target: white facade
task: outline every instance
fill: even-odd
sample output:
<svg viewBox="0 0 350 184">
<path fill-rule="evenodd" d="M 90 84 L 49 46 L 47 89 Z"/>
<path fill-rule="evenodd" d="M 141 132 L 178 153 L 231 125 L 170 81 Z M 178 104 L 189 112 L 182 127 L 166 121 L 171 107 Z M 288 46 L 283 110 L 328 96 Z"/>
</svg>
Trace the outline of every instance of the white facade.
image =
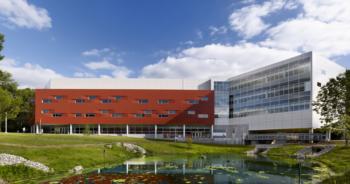
<svg viewBox="0 0 350 184">
<path fill-rule="evenodd" d="M 278 86 L 279 84 L 279 80 L 268 81 L 268 77 L 272 76 L 281 77 L 281 81 L 285 82 L 283 78 L 296 78 L 296 81 L 300 80 L 301 82 L 296 84 L 295 86 L 301 86 L 302 91 L 297 92 L 301 94 L 305 93 L 308 94 L 309 100 L 304 103 L 293 106 L 292 106 L 290 101 L 296 93 L 289 94 L 285 95 L 289 101 L 285 107 L 281 108 L 271 109 L 271 106 L 261 106 L 257 105 L 257 108 L 253 110 L 246 110 L 231 106 L 231 115 L 237 113 L 234 111 L 241 111 L 241 113 L 235 117 L 230 117 L 228 126 L 234 126 L 232 133 L 227 132 L 229 138 L 231 133 L 233 138 L 237 138 L 236 133 L 241 137 L 242 133 L 236 130 L 242 130 L 242 127 L 247 127 L 247 131 L 273 131 L 303 129 L 309 130 L 322 127 L 318 114 L 312 110 L 312 101 L 314 101 L 320 88 L 318 85 L 320 84 L 324 85 L 330 78 L 333 78 L 345 71 L 345 68 L 329 60 L 317 56 L 311 52 L 309 52 L 256 70 L 252 71 L 233 77 L 229 79 L 231 87 L 230 90 L 231 101 L 236 100 L 236 96 L 232 94 L 243 94 L 234 92 L 241 89 L 231 88 L 237 83 L 248 84 L 251 82 L 258 81 L 257 84 L 252 84 L 252 87 L 246 87 L 244 88 L 247 92 L 257 90 L 256 94 L 251 94 L 251 97 L 262 95 L 262 99 L 258 99 L 254 102 L 264 101 L 270 93 L 271 89 L 264 91 L 259 91 L 260 86 L 268 86 L 270 82 L 272 86 L 277 86 L 275 92 L 276 93 L 282 92 Z M 299 79 L 295 76 L 291 77 L 286 76 L 289 71 L 298 70 L 298 67 L 293 69 L 293 64 L 301 61 L 303 69 L 307 68 L 307 74 L 303 73 L 298 75 L 310 75 L 304 79 L 303 76 Z M 278 94 L 281 96 L 274 97 L 277 101 L 271 102 L 269 103 L 275 103 L 276 107 L 282 103 L 282 95 Z M 290 90 L 293 85 L 284 83 L 281 82 L 280 86 L 285 85 L 285 90 Z M 265 71 L 269 73 L 262 77 L 259 82 L 259 74 L 264 73 Z M 292 69 L 287 68 L 286 70 L 283 66 L 291 66 Z M 240 100 L 243 98 L 238 95 L 238 99 Z M 220 119 L 217 124 L 222 124 Z M 277 100 L 280 98 L 280 104 Z M 296 101 L 300 103 L 300 99 Z M 274 72 L 270 73 L 272 69 Z"/>
<path fill-rule="evenodd" d="M 179 89 L 186 90 L 210 89 L 210 80 L 201 80 L 179 79 L 144 79 L 140 78 L 128 79 L 90 78 L 62 78 L 58 79 L 52 79 L 45 88 L 54 89 L 154 89 L 175 90 Z"/>
</svg>

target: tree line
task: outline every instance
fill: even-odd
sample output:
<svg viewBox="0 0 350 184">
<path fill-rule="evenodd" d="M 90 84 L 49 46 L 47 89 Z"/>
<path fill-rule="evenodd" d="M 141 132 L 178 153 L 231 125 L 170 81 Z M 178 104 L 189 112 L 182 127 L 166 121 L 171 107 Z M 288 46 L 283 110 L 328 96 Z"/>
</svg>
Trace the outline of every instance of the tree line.
<svg viewBox="0 0 350 184">
<path fill-rule="evenodd" d="M 4 131 L 5 126 L 4 126 L 6 118 L 8 121 L 8 131 L 16 132 L 18 131 L 22 132 L 24 127 L 27 132 L 30 130 L 30 127 L 34 121 L 34 91 L 28 88 L 24 89 L 19 89 L 16 81 L 12 78 L 11 74 L 7 72 L 0 69 L 0 131 Z M 0 33 L 0 62 L 5 58 L 1 53 L 3 48 L 4 40 L 4 35 Z"/>
</svg>

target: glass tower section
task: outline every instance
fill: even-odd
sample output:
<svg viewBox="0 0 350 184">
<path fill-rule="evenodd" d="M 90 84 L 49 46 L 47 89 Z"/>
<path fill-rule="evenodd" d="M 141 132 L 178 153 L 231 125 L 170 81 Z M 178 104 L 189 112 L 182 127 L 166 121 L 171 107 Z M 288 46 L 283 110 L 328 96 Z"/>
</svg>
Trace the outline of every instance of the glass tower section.
<svg viewBox="0 0 350 184">
<path fill-rule="evenodd" d="M 215 81 L 214 84 L 215 105 L 215 118 L 228 118 L 229 116 L 229 84 L 231 83 L 224 81 Z"/>
<path fill-rule="evenodd" d="M 310 56 L 295 60 L 294 60 L 271 66 L 252 72 L 247 75 L 239 76 L 230 80 L 229 93 L 229 118 L 239 118 L 252 116 L 262 114 L 269 114 L 293 111 L 300 111 L 310 109 L 311 103 L 311 57 Z"/>
</svg>

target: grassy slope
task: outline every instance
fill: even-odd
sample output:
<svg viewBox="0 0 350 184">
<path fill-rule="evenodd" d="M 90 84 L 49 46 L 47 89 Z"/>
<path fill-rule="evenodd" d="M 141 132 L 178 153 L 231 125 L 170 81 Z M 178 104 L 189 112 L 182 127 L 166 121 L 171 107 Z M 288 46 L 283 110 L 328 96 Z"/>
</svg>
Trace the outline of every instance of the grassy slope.
<svg viewBox="0 0 350 184">
<path fill-rule="evenodd" d="M 290 157 L 293 155 L 298 151 L 304 148 L 305 146 L 306 145 L 291 144 L 290 145 L 286 145 L 281 147 L 275 148 L 270 149 L 267 154 L 269 158 L 273 159 L 274 160 L 282 162 L 293 165 L 298 163 L 297 162 L 297 161 Z"/>
<path fill-rule="evenodd" d="M 94 168 L 105 165 L 107 163 L 114 165 L 120 163 L 126 160 L 137 156 L 117 147 L 113 147 L 112 149 L 106 149 L 106 156 L 104 159 L 103 155 L 104 145 L 117 142 L 126 142 L 133 143 L 145 148 L 149 154 L 154 155 L 179 154 L 192 154 L 219 153 L 235 153 L 239 154 L 251 149 L 253 147 L 243 146 L 218 146 L 193 144 L 189 147 L 186 143 L 178 143 L 162 141 L 156 141 L 134 138 L 111 136 L 96 136 L 66 135 L 44 135 L 22 134 L 0 134 L 0 153 L 8 153 L 21 156 L 31 160 L 41 162 L 54 169 L 56 174 L 65 173 L 74 166 L 81 165 L 85 168 Z M 5 178 L 1 171 L 9 168 L 0 168 L 0 176 L 6 179 L 13 179 L 13 175 L 12 177 Z M 21 173 L 23 169 L 21 166 L 17 172 Z M 33 172 L 29 170 L 29 175 Z M 20 177 L 20 174 L 14 176 Z"/>
<path fill-rule="evenodd" d="M 336 146 L 332 151 L 317 158 L 313 158 L 312 161 L 315 161 L 321 163 L 325 166 L 329 168 L 338 175 L 345 174 L 344 176 L 340 176 L 332 177 L 324 181 L 326 183 L 342 183 L 342 181 L 348 179 L 350 176 L 350 146 L 345 148 L 344 143 L 338 142 Z M 282 147 L 272 149 L 268 152 L 268 156 L 272 159 L 291 164 L 296 164 L 297 161 L 288 157 L 288 156 L 292 155 L 305 146 L 303 145 L 287 145 Z"/>
</svg>

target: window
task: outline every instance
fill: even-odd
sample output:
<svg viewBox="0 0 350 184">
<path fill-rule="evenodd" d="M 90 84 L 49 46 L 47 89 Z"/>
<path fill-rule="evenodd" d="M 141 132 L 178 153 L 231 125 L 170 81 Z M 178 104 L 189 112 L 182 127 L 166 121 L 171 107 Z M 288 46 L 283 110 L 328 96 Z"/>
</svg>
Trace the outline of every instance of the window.
<svg viewBox="0 0 350 184">
<path fill-rule="evenodd" d="M 42 103 L 47 104 L 51 104 L 52 102 L 52 100 L 50 99 L 44 99 L 43 98 Z"/>
<path fill-rule="evenodd" d="M 63 99 L 63 96 L 57 95 L 58 96 L 54 96 L 54 97 L 56 100 L 60 100 Z"/>
<path fill-rule="evenodd" d="M 144 114 L 147 115 L 148 115 L 152 114 L 152 110 L 144 110 Z"/>
<path fill-rule="evenodd" d="M 89 98 L 87 99 L 92 100 L 94 100 L 98 97 L 94 95 L 92 95 L 87 97 Z"/>
<path fill-rule="evenodd" d="M 134 114 L 134 117 L 137 118 L 143 118 L 144 116 L 144 114 L 143 114 L 137 113 L 139 114 Z"/>
<path fill-rule="evenodd" d="M 77 117 L 82 117 L 82 113 L 75 113 L 74 116 Z"/>
<path fill-rule="evenodd" d="M 194 115 L 196 112 L 194 110 L 190 110 L 186 112 L 188 113 L 186 114 L 190 115 Z"/>
<path fill-rule="evenodd" d="M 208 97 L 206 96 L 204 96 L 200 98 L 202 99 L 200 100 L 204 101 L 208 101 Z"/>
<path fill-rule="evenodd" d="M 40 112 L 43 114 L 45 114 L 49 113 L 49 110 L 48 109 L 44 109 Z"/>
<path fill-rule="evenodd" d="M 101 103 L 106 104 L 113 102 L 110 100 L 112 99 L 103 99 L 102 98 Z"/>
<path fill-rule="evenodd" d="M 83 99 L 75 99 L 75 103 L 77 104 L 81 104 L 85 102 L 85 100 Z"/>
<path fill-rule="evenodd" d="M 176 110 L 168 110 L 168 114 L 171 115 L 176 114 Z"/>
<path fill-rule="evenodd" d="M 158 117 L 161 118 L 167 118 L 169 116 L 166 114 L 159 114 Z"/>
<path fill-rule="evenodd" d="M 118 101 L 122 100 L 124 97 L 125 96 L 115 96 L 115 100 Z"/>
<path fill-rule="evenodd" d="M 208 117 L 208 114 L 198 114 L 198 118 L 205 119 L 209 118 Z"/>
<path fill-rule="evenodd" d="M 100 113 L 103 114 L 108 114 L 109 112 L 109 110 L 100 110 Z"/>
<path fill-rule="evenodd" d="M 148 99 L 139 99 L 138 102 L 140 104 L 147 104 L 148 103 Z"/>
<path fill-rule="evenodd" d="M 85 117 L 95 117 L 97 115 L 94 113 L 86 113 Z"/>
<path fill-rule="evenodd" d="M 160 99 L 159 101 L 158 99 L 158 104 L 169 104 L 170 102 L 170 100 L 166 99 Z"/>
<path fill-rule="evenodd" d="M 186 103 L 191 104 L 199 104 L 199 100 L 190 99 L 186 101 L 188 102 Z"/>
<path fill-rule="evenodd" d="M 119 113 L 112 113 L 112 117 L 114 118 L 118 118 L 125 117 L 125 114 Z"/>
<path fill-rule="evenodd" d="M 52 117 L 62 117 L 64 115 L 61 113 L 54 113 L 53 112 Z"/>
</svg>

